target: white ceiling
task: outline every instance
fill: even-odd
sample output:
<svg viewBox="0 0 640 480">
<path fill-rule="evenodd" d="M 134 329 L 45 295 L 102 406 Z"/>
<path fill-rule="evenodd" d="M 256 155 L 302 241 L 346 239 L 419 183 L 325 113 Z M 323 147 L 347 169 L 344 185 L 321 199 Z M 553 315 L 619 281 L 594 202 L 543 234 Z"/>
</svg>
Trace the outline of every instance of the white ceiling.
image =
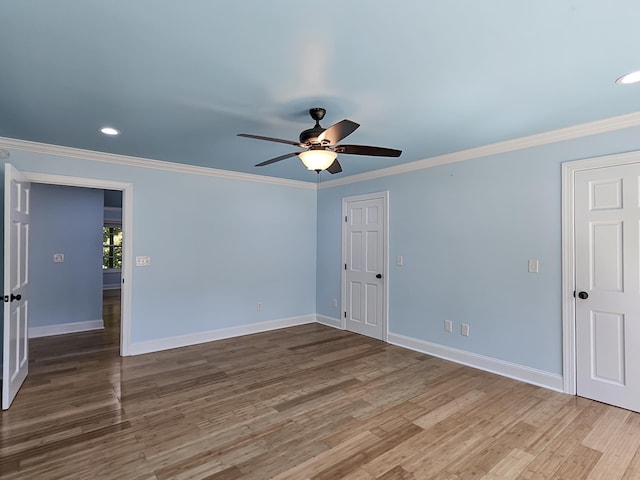
<svg viewBox="0 0 640 480">
<path fill-rule="evenodd" d="M 373 0 L 306 2 L 289 0 L 224 2 L 208 0 L 163 1 L 132 0 L 3 0 L 0 4 L 0 136 L 285 178 L 314 181 L 316 173 L 306 171 L 296 157 L 258 169 L 253 164 L 297 149 L 284 145 L 236 137 L 241 132 L 296 140 L 300 131 L 314 125 L 306 110 L 317 105 L 328 109 L 323 127 L 348 117 L 362 125 L 346 142 L 403 149 L 400 159 L 341 155 L 343 171 L 332 179 L 640 110 L 640 84 L 624 86 L 613 83 L 618 76 L 640 68 L 640 2 L 636 0 L 535 0 L 461 0 L 446 2 L 394 2 Z M 97 130 L 107 123 L 123 131 L 118 138 L 105 137 Z"/>
</svg>

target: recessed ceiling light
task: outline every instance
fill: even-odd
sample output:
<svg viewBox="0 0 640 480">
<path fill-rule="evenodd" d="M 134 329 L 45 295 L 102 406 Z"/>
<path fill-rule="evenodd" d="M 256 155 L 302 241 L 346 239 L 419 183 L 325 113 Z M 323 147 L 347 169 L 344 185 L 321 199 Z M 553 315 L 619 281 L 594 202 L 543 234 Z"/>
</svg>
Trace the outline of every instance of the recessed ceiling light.
<svg viewBox="0 0 640 480">
<path fill-rule="evenodd" d="M 114 128 L 110 127 L 104 127 L 99 130 L 104 134 L 107 135 L 115 136 L 120 134 L 120 131 Z"/>
<path fill-rule="evenodd" d="M 618 84 L 631 84 L 635 83 L 640 82 L 640 71 L 635 71 L 622 76 L 617 79 L 616 82 Z"/>
</svg>

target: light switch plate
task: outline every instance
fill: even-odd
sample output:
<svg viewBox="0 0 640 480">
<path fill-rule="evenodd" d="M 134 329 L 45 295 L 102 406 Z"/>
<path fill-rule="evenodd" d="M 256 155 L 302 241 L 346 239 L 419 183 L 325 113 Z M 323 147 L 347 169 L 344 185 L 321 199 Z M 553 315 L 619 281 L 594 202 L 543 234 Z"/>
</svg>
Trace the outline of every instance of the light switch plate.
<svg viewBox="0 0 640 480">
<path fill-rule="evenodd" d="M 539 261 L 536 259 L 529 259 L 528 262 L 528 272 L 531 273 L 538 273 L 539 271 Z"/>
<path fill-rule="evenodd" d="M 53 254 L 53 262 L 56 263 L 63 263 L 64 261 L 64 254 L 62 253 L 55 253 L 57 254 Z"/>
<path fill-rule="evenodd" d="M 396 262 L 397 266 L 403 266 L 404 260 L 402 255 L 400 255 L 396 257 Z"/>
<path fill-rule="evenodd" d="M 151 264 L 151 260 L 149 256 L 136 256 L 135 261 L 136 259 L 136 266 L 141 267 L 150 266 Z"/>
</svg>

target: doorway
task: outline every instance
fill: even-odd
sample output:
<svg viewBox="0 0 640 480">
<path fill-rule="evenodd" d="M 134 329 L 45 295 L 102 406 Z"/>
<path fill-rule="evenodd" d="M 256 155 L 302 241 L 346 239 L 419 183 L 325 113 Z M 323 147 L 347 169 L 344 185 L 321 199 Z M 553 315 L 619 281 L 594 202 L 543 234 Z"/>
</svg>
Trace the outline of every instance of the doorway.
<svg viewBox="0 0 640 480">
<path fill-rule="evenodd" d="M 625 154 L 563 164 L 563 280 L 564 378 L 566 392 L 640 412 L 640 352 L 637 348 L 640 334 L 640 152 Z"/>
<path fill-rule="evenodd" d="M 80 187 L 104 190 L 118 190 L 122 192 L 122 219 L 123 227 L 127 234 L 124 238 L 123 244 L 122 273 L 122 285 L 120 302 L 121 322 L 119 346 L 120 356 L 130 355 L 131 313 L 132 283 L 128 280 L 132 277 L 132 243 L 131 239 L 133 235 L 133 184 L 121 182 L 28 172 L 20 172 L 6 163 L 6 167 L 17 174 L 27 191 L 31 183 Z M 9 358 L 12 358 L 12 343 L 7 340 L 16 337 L 16 344 L 25 343 L 25 358 L 20 363 L 20 375 L 12 375 L 11 378 L 20 378 L 20 382 L 12 382 L 9 394 L 3 395 L 2 409 L 8 409 L 28 371 L 28 340 L 27 331 L 28 319 L 24 320 L 25 326 L 8 336 L 5 327 L 5 344 L 3 350 L 3 365 L 10 365 Z M 14 258 L 15 256 L 5 238 L 5 258 Z M 11 197 L 5 191 L 5 208 L 11 210 Z M 5 262 L 5 278 L 7 278 L 9 266 L 13 262 Z M 11 282 L 6 282 L 5 288 L 10 289 Z M 5 382 L 8 386 L 6 378 L 3 383 L 3 393 L 5 393 Z M 5 224 L 9 221 L 5 213 Z M 5 318 L 7 315 L 7 306 L 5 306 Z M 8 372 L 5 366 L 4 371 Z M 27 298 L 24 298 L 26 304 Z"/>
<path fill-rule="evenodd" d="M 131 278 L 133 270 L 132 253 L 133 221 L 133 184 L 107 180 L 65 176 L 30 172 L 22 172 L 30 182 L 100 189 L 101 190 L 114 190 L 122 192 L 122 220 L 123 230 L 127 232 L 123 239 L 122 277 L 121 296 L 121 315 L 120 356 L 130 356 L 131 314 L 132 283 L 126 280 Z"/>
<path fill-rule="evenodd" d="M 342 235 L 343 253 L 342 304 L 343 303 L 342 327 L 350 331 L 386 341 L 387 337 L 387 310 L 388 284 L 387 280 L 388 264 L 388 191 L 343 198 L 343 231 Z"/>
<path fill-rule="evenodd" d="M 121 225 L 121 215 L 106 215 L 112 212 L 105 208 L 107 190 L 55 185 L 30 182 L 29 245 L 29 321 L 29 339 L 99 329 L 103 328 L 102 304 L 105 285 L 111 283 L 110 287 L 120 288 L 120 272 L 122 257 L 121 234 L 105 236 L 105 221 L 110 225 Z M 109 226 L 113 232 L 117 229 Z"/>
</svg>

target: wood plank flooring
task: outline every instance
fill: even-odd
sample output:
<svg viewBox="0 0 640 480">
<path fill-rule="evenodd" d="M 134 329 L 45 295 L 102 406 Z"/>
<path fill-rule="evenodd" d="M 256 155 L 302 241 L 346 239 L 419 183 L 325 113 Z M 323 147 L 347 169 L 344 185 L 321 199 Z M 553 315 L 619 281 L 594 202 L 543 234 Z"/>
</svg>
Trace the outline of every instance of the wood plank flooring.
<svg viewBox="0 0 640 480">
<path fill-rule="evenodd" d="M 392 480 L 437 479 L 447 480 L 490 479 L 640 479 L 640 414 L 554 392 L 395 347 L 373 339 L 313 324 L 136 357 L 119 358 L 117 329 L 32 340 L 30 374 L 9 412 L 2 412 L 0 430 L 0 479 L 233 480 L 237 479 Z M 116 305 L 110 312 L 120 317 Z"/>
</svg>

